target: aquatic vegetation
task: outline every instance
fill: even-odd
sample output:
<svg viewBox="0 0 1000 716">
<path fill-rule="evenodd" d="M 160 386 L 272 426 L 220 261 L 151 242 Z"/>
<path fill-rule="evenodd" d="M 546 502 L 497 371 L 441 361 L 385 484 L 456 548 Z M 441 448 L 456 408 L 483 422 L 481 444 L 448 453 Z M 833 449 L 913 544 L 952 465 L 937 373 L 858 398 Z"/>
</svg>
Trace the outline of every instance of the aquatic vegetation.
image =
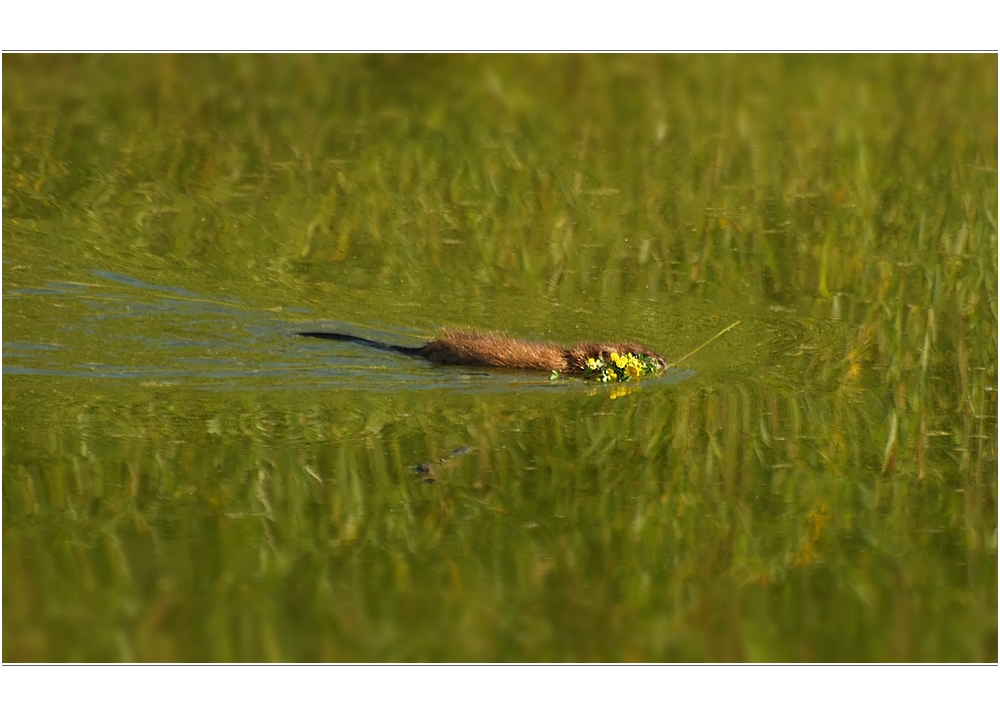
<svg viewBox="0 0 1000 716">
<path fill-rule="evenodd" d="M 654 359 L 645 355 L 635 355 L 631 353 L 620 355 L 616 352 L 612 352 L 607 363 L 602 357 L 589 358 L 584 369 L 583 375 L 584 379 L 600 382 L 627 382 L 638 379 L 643 376 L 655 374 L 659 370 Z"/>
</svg>

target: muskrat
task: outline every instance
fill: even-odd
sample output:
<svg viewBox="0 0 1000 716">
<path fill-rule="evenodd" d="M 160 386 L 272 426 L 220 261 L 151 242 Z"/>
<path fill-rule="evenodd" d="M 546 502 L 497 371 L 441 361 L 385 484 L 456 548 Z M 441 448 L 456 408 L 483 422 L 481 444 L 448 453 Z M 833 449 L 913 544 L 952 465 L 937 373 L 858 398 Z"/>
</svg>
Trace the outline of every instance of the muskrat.
<svg viewBox="0 0 1000 716">
<path fill-rule="evenodd" d="M 666 367 L 666 361 L 658 354 L 642 346 L 632 343 L 581 343 L 568 347 L 549 343 L 510 338 L 499 334 L 452 330 L 445 330 L 437 338 L 419 347 L 398 346 L 346 334 L 323 332 L 299 332 L 298 335 L 331 340 L 347 341 L 377 349 L 391 351 L 422 358 L 436 364 L 491 367 L 577 374 L 582 374 L 589 358 L 599 358 L 608 362 L 612 353 L 650 356 L 659 370 Z"/>
</svg>

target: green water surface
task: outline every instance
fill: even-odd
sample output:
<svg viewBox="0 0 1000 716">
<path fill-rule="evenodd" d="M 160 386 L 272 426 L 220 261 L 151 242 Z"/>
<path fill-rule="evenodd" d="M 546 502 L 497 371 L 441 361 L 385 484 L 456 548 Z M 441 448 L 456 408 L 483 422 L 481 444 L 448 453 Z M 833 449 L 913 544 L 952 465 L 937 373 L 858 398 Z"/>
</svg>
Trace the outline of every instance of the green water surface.
<svg viewBox="0 0 1000 716">
<path fill-rule="evenodd" d="M 3 60 L 3 660 L 27 660 L 994 661 L 997 655 L 997 56 L 5 56 Z M 678 368 L 634 385 L 602 386 L 539 374 L 442 367 L 356 345 L 297 338 L 296 330 L 332 330 L 416 346 L 444 326 L 475 328 L 552 341 L 632 340 L 675 359 L 737 320 L 741 324 Z"/>
</svg>

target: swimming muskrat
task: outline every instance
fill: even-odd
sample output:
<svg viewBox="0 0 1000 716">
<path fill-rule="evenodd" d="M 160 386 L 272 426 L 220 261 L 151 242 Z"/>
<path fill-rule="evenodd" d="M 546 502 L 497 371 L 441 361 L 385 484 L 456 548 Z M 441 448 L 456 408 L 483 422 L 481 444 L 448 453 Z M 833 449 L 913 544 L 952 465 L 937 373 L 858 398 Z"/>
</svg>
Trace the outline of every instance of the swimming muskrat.
<svg viewBox="0 0 1000 716">
<path fill-rule="evenodd" d="M 661 356 L 645 347 L 632 343 L 581 343 L 568 347 L 547 343 L 511 338 L 498 334 L 451 330 L 445 330 L 437 338 L 419 347 L 398 346 L 346 334 L 325 332 L 298 332 L 302 336 L 351 342 L 377 349 L 391 351 L 422 358 L 436 364 L 491 367 L 582 374 L 589 358 L 599 358 L 609 362 L 611 353 L 642 355 L 650 357 L 659 369 L 666 367 L 666 362 Z"/>
</svg>

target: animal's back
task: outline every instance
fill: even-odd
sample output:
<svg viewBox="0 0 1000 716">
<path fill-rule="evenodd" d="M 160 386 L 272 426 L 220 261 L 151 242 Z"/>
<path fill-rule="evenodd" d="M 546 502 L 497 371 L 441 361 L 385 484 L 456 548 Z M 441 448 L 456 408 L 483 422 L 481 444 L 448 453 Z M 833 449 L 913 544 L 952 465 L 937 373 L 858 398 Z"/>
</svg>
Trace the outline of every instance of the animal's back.
<svg viewBox="0 0 1000 716">
<path fill-rule="evenodd" d="M 549 371 L 564 371 L 568 367 L 566 351 L 563 347 L 547 343 L 523 340 L 485 333 L 458 331 L 445 331 L 438 337 L 419 349 L 419 354 L 427 360 L 442 364 L 481 366 Z"/>
</svg>

